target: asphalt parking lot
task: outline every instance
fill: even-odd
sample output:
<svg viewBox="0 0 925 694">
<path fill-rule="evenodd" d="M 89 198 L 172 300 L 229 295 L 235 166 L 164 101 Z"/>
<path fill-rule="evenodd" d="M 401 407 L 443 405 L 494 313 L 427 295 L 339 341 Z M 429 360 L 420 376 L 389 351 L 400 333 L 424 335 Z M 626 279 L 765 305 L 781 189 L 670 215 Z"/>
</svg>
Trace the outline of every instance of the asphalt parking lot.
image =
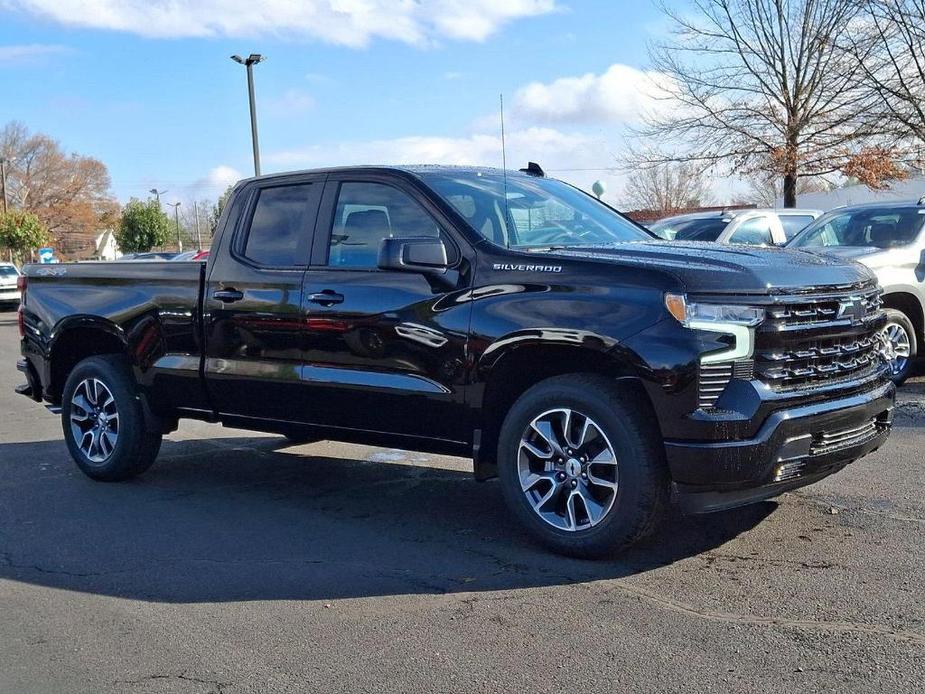
<svg viewBox="0 0 925 694">
<path fill-rule="evenodd" d="M 189 422 L 165 441 L 159 461 L 145 476 L 126 484 L 99 484 L 82 477 L 67 456 L 58 421 L 39 405 L 14 394 L 18 340 L 13 312 L 0 313 L 0 693 L 406 692 L 841 691 L 922 692 L 925 677 L 925 381 L 905 388 L 888 446 L 821 483 L 756 506 L 702 518 L 675 518 L 661 534 L 617 561 L 584 562 L 556 557 L 536 547 L 511 521 L 496 483 L 474 483 L 465 460 L 333 443 L 289 447 L 284 439 Z"/>
</svg>

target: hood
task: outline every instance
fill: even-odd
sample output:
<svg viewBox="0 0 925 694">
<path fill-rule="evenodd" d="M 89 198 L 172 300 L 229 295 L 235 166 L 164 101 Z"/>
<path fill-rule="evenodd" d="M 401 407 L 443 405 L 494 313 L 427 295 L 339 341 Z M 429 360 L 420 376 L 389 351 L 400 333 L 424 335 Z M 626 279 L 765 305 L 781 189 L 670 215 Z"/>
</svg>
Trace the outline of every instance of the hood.
<svg viewBox="0 0 925 694">
<path fill-rule="evenodd" d="M 554 251 L 558 256 L 608 261 L 622 265 L 663 270 L 676 276 L 690 293 L 766 293 L 784 290 L 859 284 L 874 278 L 869 270 L 860 264 L 828 255 L 812 253 L 794 249 L 741 246 L 702 242 L 653 241 L 622 243 L 604 247 L 583 247 Z"/>
</svg>

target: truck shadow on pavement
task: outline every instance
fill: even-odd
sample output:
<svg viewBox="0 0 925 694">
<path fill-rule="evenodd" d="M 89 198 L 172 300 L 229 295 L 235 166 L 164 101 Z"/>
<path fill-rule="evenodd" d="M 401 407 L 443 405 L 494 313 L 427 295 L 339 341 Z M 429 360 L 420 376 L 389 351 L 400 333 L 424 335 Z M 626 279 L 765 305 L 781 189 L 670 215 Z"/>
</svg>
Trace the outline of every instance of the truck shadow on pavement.
<svg viewBox="0 0 925 694">
<path fill-rule="evenodd" d="M 521 588 L 618 578 L 650 570 L 717 547 L 755 526 L 777 507 L 770 502 L 706 517 L 673 518 L 661 534 L 614 560 L 593 562 L 567 559 L 548 553 L 525 536 L 505 509 L 497 482 L 477 483 L 465 472 L 432 467 L 313 456 L 310 448 L 290 448 L 283 438 L 237 437 L 164 443 L 159 461 L 143 476 L 128 483 L 102 484 L 86 479 L 72 463 L 61 441 L 0 444 L 0 578 L 75 591 L 171 603 L 293 599 L 321 600 L 403 594 L 429 594 Z"/>
</svg>

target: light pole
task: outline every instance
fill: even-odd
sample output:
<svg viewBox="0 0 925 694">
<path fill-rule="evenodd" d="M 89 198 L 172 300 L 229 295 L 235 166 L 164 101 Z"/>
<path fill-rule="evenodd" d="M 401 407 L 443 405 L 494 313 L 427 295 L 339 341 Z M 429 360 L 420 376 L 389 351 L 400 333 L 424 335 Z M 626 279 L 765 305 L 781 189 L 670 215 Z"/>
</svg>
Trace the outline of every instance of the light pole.
<svg viewBox="0 0 925 694">
<path fill-rule="evenodd" d="M 201 251 L 202 249 L 200 223 L 198 208 L 198 201 L 194 199 L 194 212 L 196 224 L 197 246 L 197 250 Z"/>
<path fill-rule="evenodd" d="M 158 207 L 160 207 L 160 195 L 165 193 L 169 191 L 163 190 L 159 191 L 155 188 L 151 188 L 149 192 L 155 195 Z"/>
<path fill-rule="evenodd" d="M 182 202 L 179 201 L 175 203 L 167 203 L 174 208 L 175 212 L 175 217 L 177 240 L 178 252 L 182 254 L 183 248 L 180 234 L 179 215 L 178 209 Z"/>
<path fill-rule="evenodd" d="M 248 91 L 251 126 L 255 176 L 260 176 L 260 163 L 255 101 L 255 97 L 253 77 L 253 65 L 265 60 L 265 57 L 259 54 L 250 54 L 246 59 L 238 55 L 231 56 L 231 59 L 240 64 L 245 65 L 247 74 Z"/>
</svg>

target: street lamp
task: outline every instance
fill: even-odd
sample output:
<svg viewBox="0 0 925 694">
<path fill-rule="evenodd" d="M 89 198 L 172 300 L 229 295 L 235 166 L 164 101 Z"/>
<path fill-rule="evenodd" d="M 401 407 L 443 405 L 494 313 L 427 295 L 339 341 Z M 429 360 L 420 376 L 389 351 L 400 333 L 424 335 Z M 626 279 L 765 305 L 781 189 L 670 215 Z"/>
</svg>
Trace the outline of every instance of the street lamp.
<svg viewBox="0 0 925 694">
<path fill-rule="evenodd" d="M 178 251 L 181 254 L 183 250 L 182 243 L 180 234 L 179 215 L 178 209 L 182 202 L 179 201 L 175 203 L 168 203 L 168 205 L 174 207 L 175 213 L 176 230 Z"/>
<path fill-rule="evenodd" d="M 260 176 L 260 166 L 258 136 L 256 116 L 255 97 L 253 78 L 253 65 L 265 60 L 264 56 L 252 53 L 246 58 L 236 55 L 231 56 L 231 59 L 240 64 L 245 65 L 247 73 L 249 103 L 255 176 Z"/>
<path fill-rule="evenodd" d="M 165 193 L 169 191 L 163 190 L 159 191 L 155 188 L 151 188 L 149 192 L 155 195 L 158 207 L 160 207 L 160 195 Z"/>
</svg>

